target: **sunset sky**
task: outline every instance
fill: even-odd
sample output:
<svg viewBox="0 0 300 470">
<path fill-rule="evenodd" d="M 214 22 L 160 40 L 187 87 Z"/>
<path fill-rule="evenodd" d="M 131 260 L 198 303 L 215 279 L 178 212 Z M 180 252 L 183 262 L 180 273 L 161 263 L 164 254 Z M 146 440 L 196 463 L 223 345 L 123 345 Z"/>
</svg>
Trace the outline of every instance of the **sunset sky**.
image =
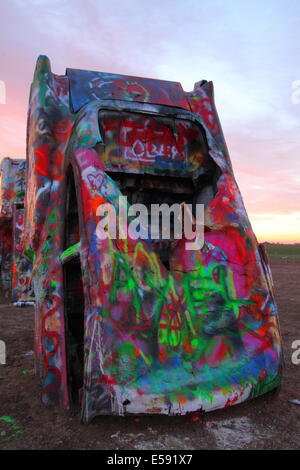
<svg viewBox="0 0 300 470">
<path fill-rule="evenodd" d="M 190 91 L 197 80 L 205 79 L 214 81 L 216 103 L 232 160 L 236 178 L 255 232 L 261 242 L 266 241 L 300 242 L 300 101 L 295 98 L 300 81 L 300 0 L 122 0 L 0 0 L 0 80 L 6 84 L 6 104 L 0 104 L 0 156 L 25 157 L 26 118 L 29 90 L 37 56 L 45 53 L 50 59 L 53 73 L 64 74 L 66 67 L 85 69 L 180 81 L 186 91 Z"/>
</svg>

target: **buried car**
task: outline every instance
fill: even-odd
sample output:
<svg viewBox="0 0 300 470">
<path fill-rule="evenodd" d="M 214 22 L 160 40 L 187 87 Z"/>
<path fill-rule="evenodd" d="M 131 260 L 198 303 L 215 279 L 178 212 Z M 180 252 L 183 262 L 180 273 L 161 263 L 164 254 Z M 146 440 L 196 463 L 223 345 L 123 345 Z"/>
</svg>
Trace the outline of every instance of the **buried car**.
<svg viewBox="0 0 300 470">
<path fill-rule="evenodd" d="M 1 161 L 0 170 L 0 287 L 2 295 L 11 300 L 17 306 L 32 305 L 34 300 L 31 282 L 31 264 L 27 258 L 23 255 L 22 237 L 24 228 L 24 207 L 26 164 L 25 160 L 6 157 Z"/>
<path fill-rule="evenodd" d="M 49 58 L 42 56 L 38 59 L 31 89 L 28 120 L 26 212 L 24 242 L 26 254 L 33 262 L 33 281 L 36 303 L 35 348 L 36 366 L 44 404 L 80 404 L 82 420 L 88 423 L 95 415 L 135 413 L 183 414 L 198 410 L 211 410 L 235 404 L 262 394 L 278 386 L 281 378 L 282 356 L 277 307 L 274 300 L 271 273 L 263 246 L 259 245 L 251 227 L 235 178 L 214 103 L 212 82 L 197 82 L 192 92 L 184 92 L 180 83 L 97 72 L 69 69 L 63 77 L 51 73 Z M 160 236 L 132 237 L 124 224 L 117 238 L 98 236 L 99 208 L 108 204 L 114 210 L 118 227 L 123 212 L 130 218 L 130 208 L 136 203 L 148 208 L 155 204 L 190 206 L 193 212 L 197 203 L 204 206 L 204 239 L 198 249 L 188 250 L 185 237 L 165 239 Z"/>
</svg>

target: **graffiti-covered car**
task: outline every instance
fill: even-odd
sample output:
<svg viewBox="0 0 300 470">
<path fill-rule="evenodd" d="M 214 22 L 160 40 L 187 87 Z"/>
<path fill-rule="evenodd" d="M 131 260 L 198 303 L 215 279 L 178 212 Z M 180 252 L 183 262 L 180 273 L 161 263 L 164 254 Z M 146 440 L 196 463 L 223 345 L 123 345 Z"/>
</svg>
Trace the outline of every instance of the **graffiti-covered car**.
<svg viewBox="0 0 300 470">
<path fill-rule="evenodd" d="M 280 382 L 282 358 L 277 308 L 274 300 L 271 275 L 266 254 L 253 233 L 235 178 L 214 103 L 212 82 L 197 82 L 192 92 L 184 92 L 180 83 L 97 72 L 69 69 L 63 77 L 52 73 L 48 58 L 42 56 L 38 59 L 31 89 L 28 122 L 27 188 L 26 197 L 25 248 L 33 263 L 33 279 L 36 302 L 35 348 L 37 372 L 41 384 L 43 403 L 66 406 L 79 403 L 83 422 L 89 422 L 95 415 L 137 413 L 180 414 L 200 410 L 211 410 L 235 404 L 260 395 L 278 386 Z M 159 236 L 136 238 L 127 233 L 127 226 L 120 220 L 124 214 L 130 218 L 130 208 L 137 203 L 148 207 L 161 204 L 204 205 L 203 243 L 195 250 L 187 250 L 186 239 L 164 239 Z M 101 208 L 109 203 L 120 231 L 118 237 L 100 237 L 98 232 Z"/>
<path fill-rule="evenodd" d="M 29 305 L 33 303 L 33 292 L 31 282 L 31 264 L 28 259 L 24 256 L 23 251 L 22 238 L 24 226 L 24 203 L 26 171 L 26 162 L 22 159 L 13 159 L 8 157 L 1 160 L 0 173 L 0 286 L 2 294 L 7 298 L 11 300 L 18 306 Z"/>
</svg>

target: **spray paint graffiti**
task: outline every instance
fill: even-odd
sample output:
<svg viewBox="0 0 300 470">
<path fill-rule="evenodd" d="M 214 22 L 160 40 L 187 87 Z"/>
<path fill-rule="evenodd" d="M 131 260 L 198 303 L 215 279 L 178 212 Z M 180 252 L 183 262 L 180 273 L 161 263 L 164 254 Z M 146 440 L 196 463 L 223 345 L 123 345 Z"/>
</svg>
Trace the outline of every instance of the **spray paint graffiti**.
<svg viewBox="0 0 300 470">
<path fill-rule="evenodd" d="M 1 273 L 1 289 L 7 298 L 11 298 L 16 305 L 21 305 L 33 302 L 33 292 L 31 284 L 31 263 L 24 257 L 22 246 L 22 239 L 24 219 L 24 200 L 25 192 L 26 164 L 24 160 L 5 158 L 1 163 L 0 198 L 0 239 Z"/>
<path fill-rule="evenodd" d="M 148 413 L 182 414 L 192 411 L 214 409 L 232 405 L 266 392 L 279 384 L 282 360 L 277 310 L 273 295 L 271 276 L 265 252 L 255 238 L 234 177 L 228 153 L 214 104 L 212 83 L 208 82 L 197 83 L 193 92 L 185 93 L 179 84 L 68 69 L 66 76 L 57 76 L 51 73 L 49 60 L 42 56 L 38 59 L 31 91 L 28 124 L 28 173 L 25 210 L 25 251 L 32 259 L 36 309 L 35 348 L 37 371 L 42 387 L 42 402 L 67 406 L 77 400 L 81 407 L 83 420 L 87 422 L 99 414 Z M 146 204 L 179 202 L 205 204 L 205 242 L 200 251 L 186 251 L 184 238 L 176 241 L 122 238 L 100 240 L 95 233 L 98 222 L 97 209 L 101 204 L 113 204 L 117 215 L 117 226 L 121 216 L 117 202 L 126 194 L 125 213 L 135 201 Z"/>
<path fill-rule="evenodd" d="M 205 162 L 204 153 L 204 143 L 201 129 L 191 122 L 180 119 L 168 119 L 161 117 L 145 117 L 141 114 L 109 112 L 100 112 L 101 130 L 105 144 L 105 150 L 102 157 L 106 169 L 115 170 L 119 168 L 121 172 L 127 169 L 133 171 L 143 171 L 156 173 L 160 171 L 167 171 L 179 174 L 179 169 L 181 176 L 195 172 Z M 147 165 L 153 168 L 145 168 Z"/>
</svg>

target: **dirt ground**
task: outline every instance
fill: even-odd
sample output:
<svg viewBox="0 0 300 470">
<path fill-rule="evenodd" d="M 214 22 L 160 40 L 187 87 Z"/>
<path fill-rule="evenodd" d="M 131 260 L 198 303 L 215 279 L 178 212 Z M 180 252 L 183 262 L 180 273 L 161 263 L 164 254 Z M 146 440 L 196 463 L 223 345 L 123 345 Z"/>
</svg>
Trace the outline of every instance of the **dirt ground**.
<svg viewBox="0 0 300 470">
<path fill-rule="evenodd" d="M 272 259 L 271 263 L 275 285 L 275 291 L 279 309 L 285 357 L 285 365 L 282 386 L 277 394 L 271 394 L 237 406 L 201 415 L 177 417 L 156 416 L 142 417 L 98 417 L 88 425 L 80 424 L 78 416 L 55 409 L 49 409 L 41 404 L 35 377 L 33 373 L 33 336 L 34 314 L 32 308 L 16 308 L 4 302 L 0 305 L 0 339 L 5 341 L 7 346 L 7 365 L 0 365 L 0 449 L 96 449 L 117 450 L 126 449 L 173 450 L 212 449 L 300 449 L 300 406 L 289 402 L 292 398 L 300 400 L 300 365 L 293 365 L 291 361 L 291 345 L 294 340 L 300 340 L 300 260 Z"/>
</svg>

